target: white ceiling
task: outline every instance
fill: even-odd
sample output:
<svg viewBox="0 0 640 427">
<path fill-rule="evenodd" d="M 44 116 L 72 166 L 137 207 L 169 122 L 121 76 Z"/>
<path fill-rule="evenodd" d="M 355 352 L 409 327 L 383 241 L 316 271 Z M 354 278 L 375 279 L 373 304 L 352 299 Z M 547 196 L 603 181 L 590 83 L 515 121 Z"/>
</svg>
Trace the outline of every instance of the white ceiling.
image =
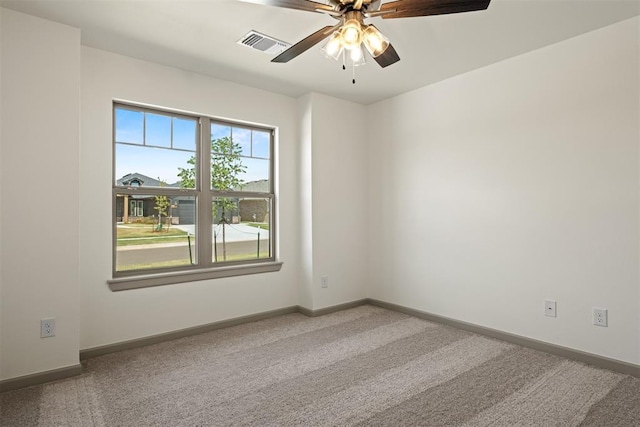
<svg viewBox="0 0 640 427">
<path fill-rule="evenodd" d="M 356 69 L 356 84 L 351 84 L 351 72 L 342 70 L 341 65 L 325 58 L 320 51 L 321 43 L 288 63 L 282 64 L 271 63 L 272 56 L 237 44 L 238 39 L 252 29 L 291 43 L 296 42 L 326 25 L 334 25 L 336 20 L 323 14 L 251 4 L 233 0 L 0 0 L 0 6 L 81 28 L 82 45 L 89 46 L 184 69 L 295 97 L 313 91 L 364 104 L 368 104 L 530 51 L 640 14 L 640 0 L 493 0 L 486 11 L 426 17 L 394 19 L 370 18 L 366 23 L 374 23 L 391 41 L 401 58 L 400 62 L 383 69 L 371 59 L 366 66 Z"/>
</svg>

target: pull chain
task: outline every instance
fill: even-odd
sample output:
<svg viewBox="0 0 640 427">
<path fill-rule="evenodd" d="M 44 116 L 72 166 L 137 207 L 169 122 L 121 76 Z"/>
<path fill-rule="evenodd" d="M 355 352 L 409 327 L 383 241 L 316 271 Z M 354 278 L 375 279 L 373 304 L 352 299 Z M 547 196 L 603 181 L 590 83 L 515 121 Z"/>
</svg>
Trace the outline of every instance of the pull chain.
<svg viewBox="0 0 640 427">
<path fill-rule="evenodd" d="M 352 84 L 354 84 L 356 83 L 355 76 L 355 70 L 356 66 L 355 63 L 352 63 Z M 344 51 L 343 50 L 341 57 L 342 55 L 342 62 L 343 60 L 342 69 L 345 70 L 347 69 L 346 64 L 346 56 Z"/>
</svg>

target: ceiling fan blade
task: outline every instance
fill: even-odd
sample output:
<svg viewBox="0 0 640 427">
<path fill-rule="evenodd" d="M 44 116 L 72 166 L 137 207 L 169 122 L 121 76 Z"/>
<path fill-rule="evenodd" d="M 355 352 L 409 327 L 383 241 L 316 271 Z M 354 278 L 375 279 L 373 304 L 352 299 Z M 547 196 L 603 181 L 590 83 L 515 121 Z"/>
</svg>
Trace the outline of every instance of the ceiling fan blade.
<svg viewBox="0 0 640 427">
<path fill-rule="evenodd" d="M 306 11 L 323 13 L 324 12 L 334 12 L 334 7 L 326 4 L 308 0 L 239 0 L 244 2 L 286 8 Z"/>
<path fill-rule="evenodd" d="M 341 26 L 341 24 L 336 26 L 327 26 L 305 38 L 284 51 L 274 58 L 273 58 L 271 62 L 281 63 L 285 63 L 296 57 L 312 47 L 330 35 Z"/>
<path fill-rule="evenodd" d="M 379 11 L 389 11 L 389 13 L 379 15 L 384 19 L 423 16 L 458 13 L 483 10 L 488 8 L 490 0 L 398 0 L 382 4 Z"/>
<path fill-rule="evenodd" d="M 391 44 L 389 44 L 386 50 L 379 56 L 373 59 L 383 68 L 393 64 L 400 60 L 399 56 Z"/>
</svg>

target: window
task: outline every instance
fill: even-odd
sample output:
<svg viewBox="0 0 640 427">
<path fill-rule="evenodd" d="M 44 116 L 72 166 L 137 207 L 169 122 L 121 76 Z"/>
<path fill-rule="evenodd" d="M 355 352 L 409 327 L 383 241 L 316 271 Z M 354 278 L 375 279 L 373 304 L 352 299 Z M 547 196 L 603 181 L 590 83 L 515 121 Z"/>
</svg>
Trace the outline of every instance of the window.
<svg viewBox="0 0 640 427">
<path fill-rule="evenodd" d="M 134 217 L 144 217 L 143 208 L 143 201 L 141 200 L 131 200 L 130 203 L 130 215 Z"/>
<path fill-rule="evenodd" d="M 275 200 L 273 173 L 274 129 L 221 121 L 213 118 L 158 110 L 115 102 L 113 112 L 114 167 L 113 202 L 114 206 L 113 231 L 114 255 L 112 289 L 117 290 L 211 278 L 279 270 L 281 264 L 275 261 Z"/>
</svg>

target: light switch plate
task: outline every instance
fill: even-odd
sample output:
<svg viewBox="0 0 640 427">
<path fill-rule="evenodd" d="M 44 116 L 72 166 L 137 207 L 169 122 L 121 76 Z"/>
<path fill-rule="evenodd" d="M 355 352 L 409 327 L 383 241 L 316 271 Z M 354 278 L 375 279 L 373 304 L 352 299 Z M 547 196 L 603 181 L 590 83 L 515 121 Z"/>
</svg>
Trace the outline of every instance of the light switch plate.
<svg viewBox="0 0 640 427">
<path fill-rule="evenodd" d="M 557 313 L 556 310 L 557 306 L 556 301 L 550 300 L 545 300 L 545 316 L 553 317 L 557 317 Z"/>
</svg>

